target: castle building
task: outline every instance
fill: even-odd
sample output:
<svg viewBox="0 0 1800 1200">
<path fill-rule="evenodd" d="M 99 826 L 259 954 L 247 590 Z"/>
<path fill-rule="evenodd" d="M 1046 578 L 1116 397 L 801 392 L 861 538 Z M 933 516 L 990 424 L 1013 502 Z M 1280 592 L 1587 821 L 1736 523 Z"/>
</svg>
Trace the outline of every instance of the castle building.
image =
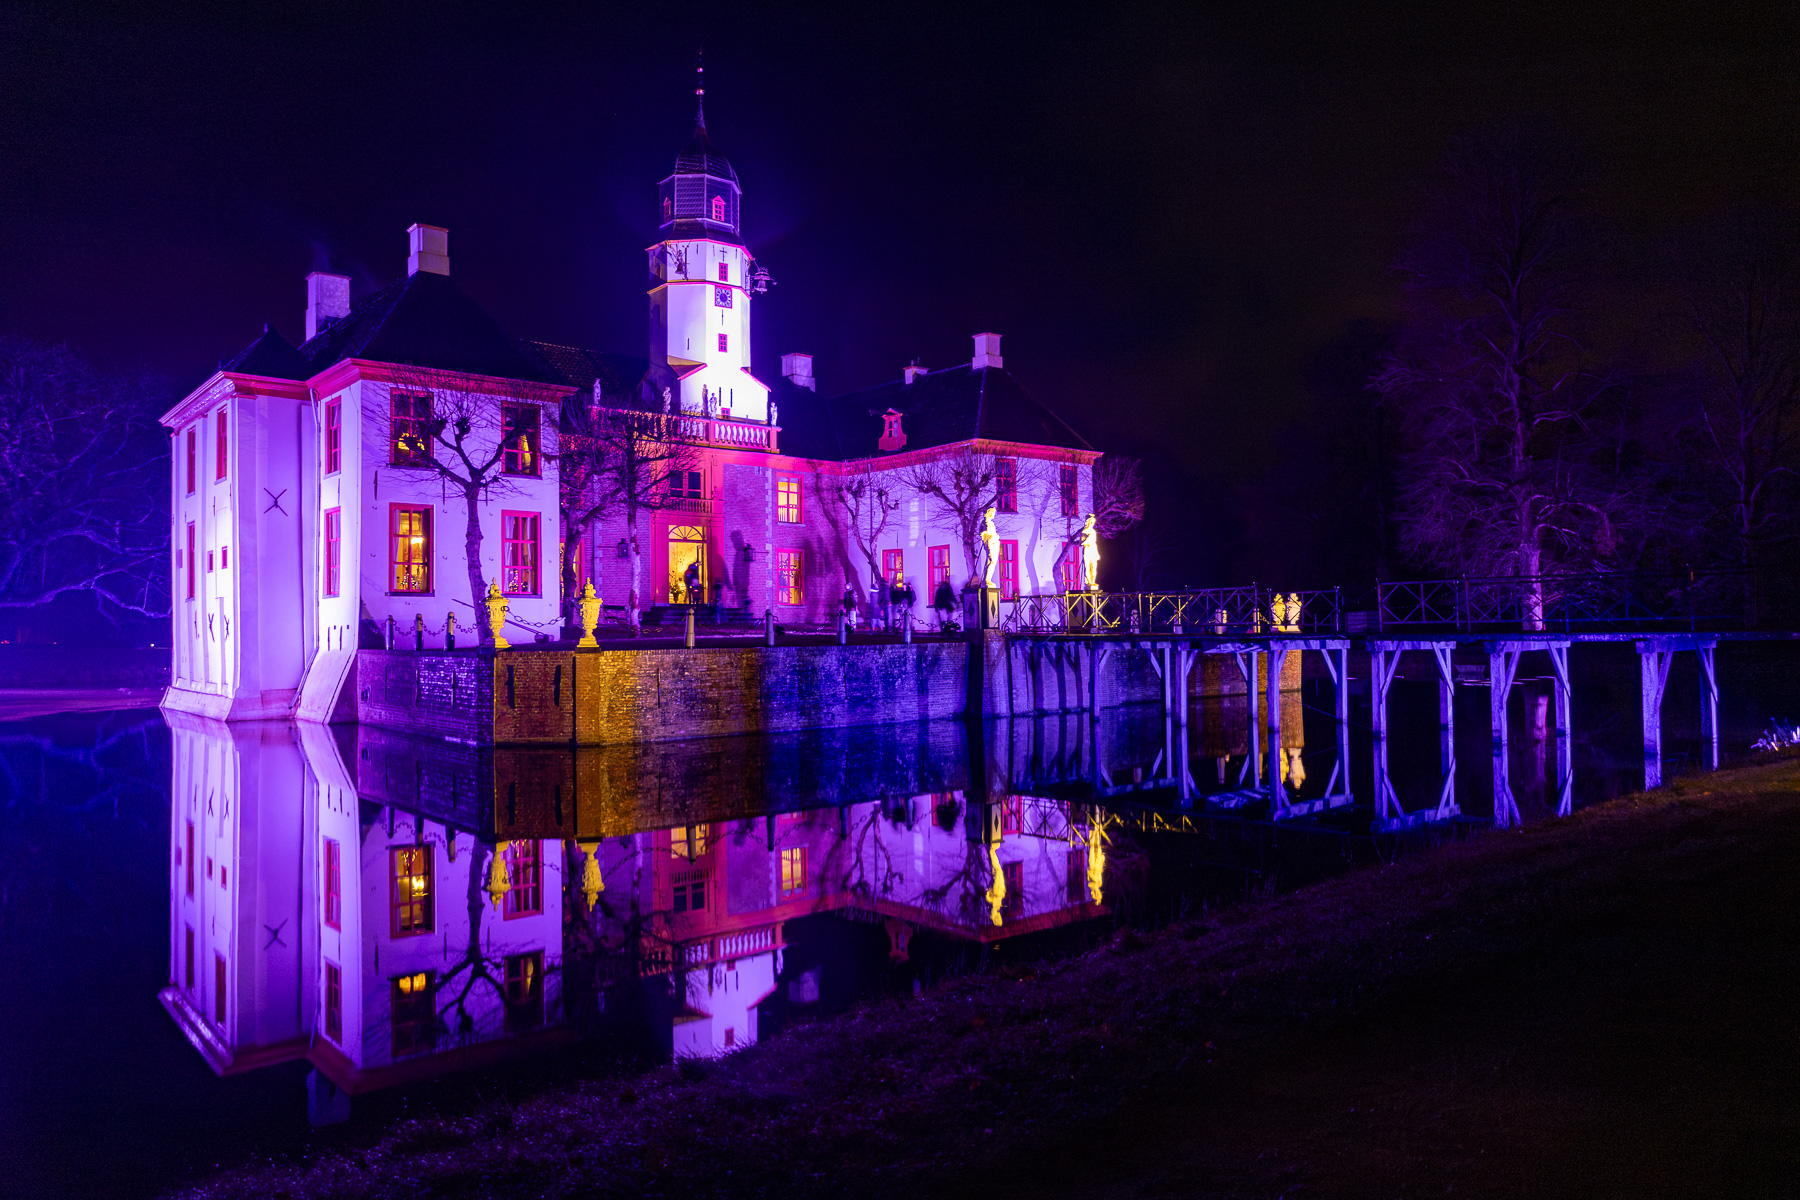
<svg viewBox="0 0 1800 1200">
<path fill-rule="evenodd" d="M 994 582 L 1003 599 L 1080 586 L 1080 524 L 1093 505 L 1092 467 L 1099 454 L 1006 373 L 998 333 L 977 333 L 969 361 L 933 371 L 914 364 L 892 383 L 832 397 L 819 396 L 809 354 L 784 354 L 781 379 L 766 384 L 753 373 L 751 311 L 769 281 L 741 236 L 742 192 L 734 166 L 713 147 L 701 112 L 692 139 L 658 189 L 660 240 L 649 248 L 649 352 L 644 359 L 514 338 L 452 283 L 447 230 L 412 225 L 406 276 L 353 304 L 348 277 L 316 272 L 306 278 L 305 338 L 295 347 L 270 327 L 162 417 L 175 442 L 172 488 L 173 676 L 164 707 L 219 719 L 332 719 L 361 646 L 475 647 L 483 639 L 483 594 L 496 584 L 509 604 L 506 635 L 513 643 L 558 636 L 566 619 L 563 549 L 571 548 L 574 586 L 592 582 L 608 609 L 633 621 L 671 605 L 703 601 L 721 612 L 798 626 L 831 624 L 850 590 L 859 617 L 893 619 L 889 585 L 911 583 L 921 620 L 941 585 L 958 592 L 987 572 L 980 517 L 995 508 Z M 564 466 L 599 428 L 635 430 L 636 442 L 657 448 L 624 487 L 616 475 L 562 489 Z"/>
</svg>

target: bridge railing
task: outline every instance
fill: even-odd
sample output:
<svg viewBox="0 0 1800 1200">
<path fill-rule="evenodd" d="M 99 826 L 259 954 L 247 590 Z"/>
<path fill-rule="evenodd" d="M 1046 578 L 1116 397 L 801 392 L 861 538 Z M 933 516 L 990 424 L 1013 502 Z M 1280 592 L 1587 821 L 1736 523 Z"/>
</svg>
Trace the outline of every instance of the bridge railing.
<svg viewBox="0 0 1800 1200">
<path fill-rule="evenodd" d="M 1370 632 L 1651 632 L 1733 627 L 1744 624 L 1751 576 L 1745 571 L 1623 572 L 1378 582 Z"/>
<path fill-rule="evenodd" d="M 1021 596 L 1001 602 L 1002 629 L 1011 632 L 1092 635 L 1178 635 L 1232 637 L 1265 636 L 1276 633 L 1319 636 L 1342 633 L 1346 614 L 1339 589 L 1281 591 L 1254 586 L 1173 592 L 1070 592 Z"/>
</svg>

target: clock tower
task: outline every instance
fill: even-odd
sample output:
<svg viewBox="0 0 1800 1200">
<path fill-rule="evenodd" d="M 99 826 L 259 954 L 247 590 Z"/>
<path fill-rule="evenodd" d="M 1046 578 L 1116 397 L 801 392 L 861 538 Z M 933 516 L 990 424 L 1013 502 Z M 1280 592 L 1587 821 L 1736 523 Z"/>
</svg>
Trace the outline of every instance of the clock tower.
<svg viewBox="0 0 1800 1200">
<path fill-rule="evenodd" d="M 769 420 L 768 388 L 750 373 L 750 298 L 767 288 L 767 275 L 760 272 L 740 236 L 740 186 L 732 164 L 712 147 L 704 119 L 702 74 L 697 90 L 697 116 L 693 138 L 678 156 L 672 173 L 659 184 L 660 241 L 648 249 L 650 276 L 649 382 L 670 410 L 763 423 Z"/>
</svg>

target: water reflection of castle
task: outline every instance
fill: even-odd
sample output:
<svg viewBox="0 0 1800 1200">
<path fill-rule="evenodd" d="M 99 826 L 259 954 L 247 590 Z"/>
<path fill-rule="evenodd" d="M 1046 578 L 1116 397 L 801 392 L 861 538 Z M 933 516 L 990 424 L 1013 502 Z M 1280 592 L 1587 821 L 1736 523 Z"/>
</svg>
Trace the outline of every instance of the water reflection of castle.
<svg viewBox="0 0 1800 1200">
<path fill-rule="evenodd" d="M 757 1040 L 757 1008 L 781 978 L 785 923 L 809 914 L 847 911 L 884 921 L 897 961 L 919 928 L 984 943 L 1103 914 L 1104 835 L 1087 808 L 1013 794 L 986 769 L 972 773 L 962 725 L 901 726 L 570 751 L 486 749 L 415 739 L 367 727 L 224 723 L 172 713 L 171 980 L 161 999 L 191 1042 L 221 1075 L 302 1057 L 350 1094 L 483 1063 L 555 1041 L 610 988 L 646 988 L 664 995 L 675 1053 L 708 1056 Z"/>
</svg>

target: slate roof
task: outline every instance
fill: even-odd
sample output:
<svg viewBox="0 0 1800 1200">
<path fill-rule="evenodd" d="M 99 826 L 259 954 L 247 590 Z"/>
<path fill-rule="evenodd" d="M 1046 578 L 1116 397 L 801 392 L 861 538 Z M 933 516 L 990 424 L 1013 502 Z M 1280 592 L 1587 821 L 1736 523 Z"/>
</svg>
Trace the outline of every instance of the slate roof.
<svg viewBox="0 0 1800 1200">
<path fill-rule="evenodd" d="M 696 126 L 693 138 L 677 157 L 673 174 L 681 175 L 704 174 L 727 179 L 735 184 L 739 183 L 738 177 L 728 160 L 713 147 L 702 119 Z"/>
<path fill-rule="evenodd" d="M 1050 410 L 1030 397 L 1002 367 L 975 368 L 966 364 L 927 373 L 909 384 L 899 380 L 819 402 L 837 451 L 834 457 L 854 458 L 878 455 L 884 415 L 889 408 L 902 412 L 907 451 L 982 439 L 1088 450 L 1092 446 Z M 789 451 L 791 425 L 786 410 L 781 413 L 783 451 Z M 819 430 L 802 432 L 801 440 L 824 442 Z"/>
<path fill-rule="evenodd" d="M 295 347 L 269 325 L 265 324 L 263 333 L 236 356 L 220 364 L 221 371 L 272 378 L 303 380 L 315 373 Z"/>
<path fill-rule="evenodd" d="M 399 281 L 358 303 L 350 312 L 298 348 L 298 353 L 308 364 L 305 378 L 349 358 L 546 383 L 561 382 L 547 364 L 510 339 L 491 316 L 460 292 L 447 276 L 422 271 Z"/>
<path fill-rule="evenodd" d="M 527 341 L 520 344 L 524 350 L 538 359 L 562 382 L 578 389 L 578 393 L 591 396 L 594 383 L 600 381 L 602 398 L 612 405 L 634 405 L 641 395 L 643 381 L 649 366 L 647 358 L 606 353 L 550 343 Z"/>
</svg>

